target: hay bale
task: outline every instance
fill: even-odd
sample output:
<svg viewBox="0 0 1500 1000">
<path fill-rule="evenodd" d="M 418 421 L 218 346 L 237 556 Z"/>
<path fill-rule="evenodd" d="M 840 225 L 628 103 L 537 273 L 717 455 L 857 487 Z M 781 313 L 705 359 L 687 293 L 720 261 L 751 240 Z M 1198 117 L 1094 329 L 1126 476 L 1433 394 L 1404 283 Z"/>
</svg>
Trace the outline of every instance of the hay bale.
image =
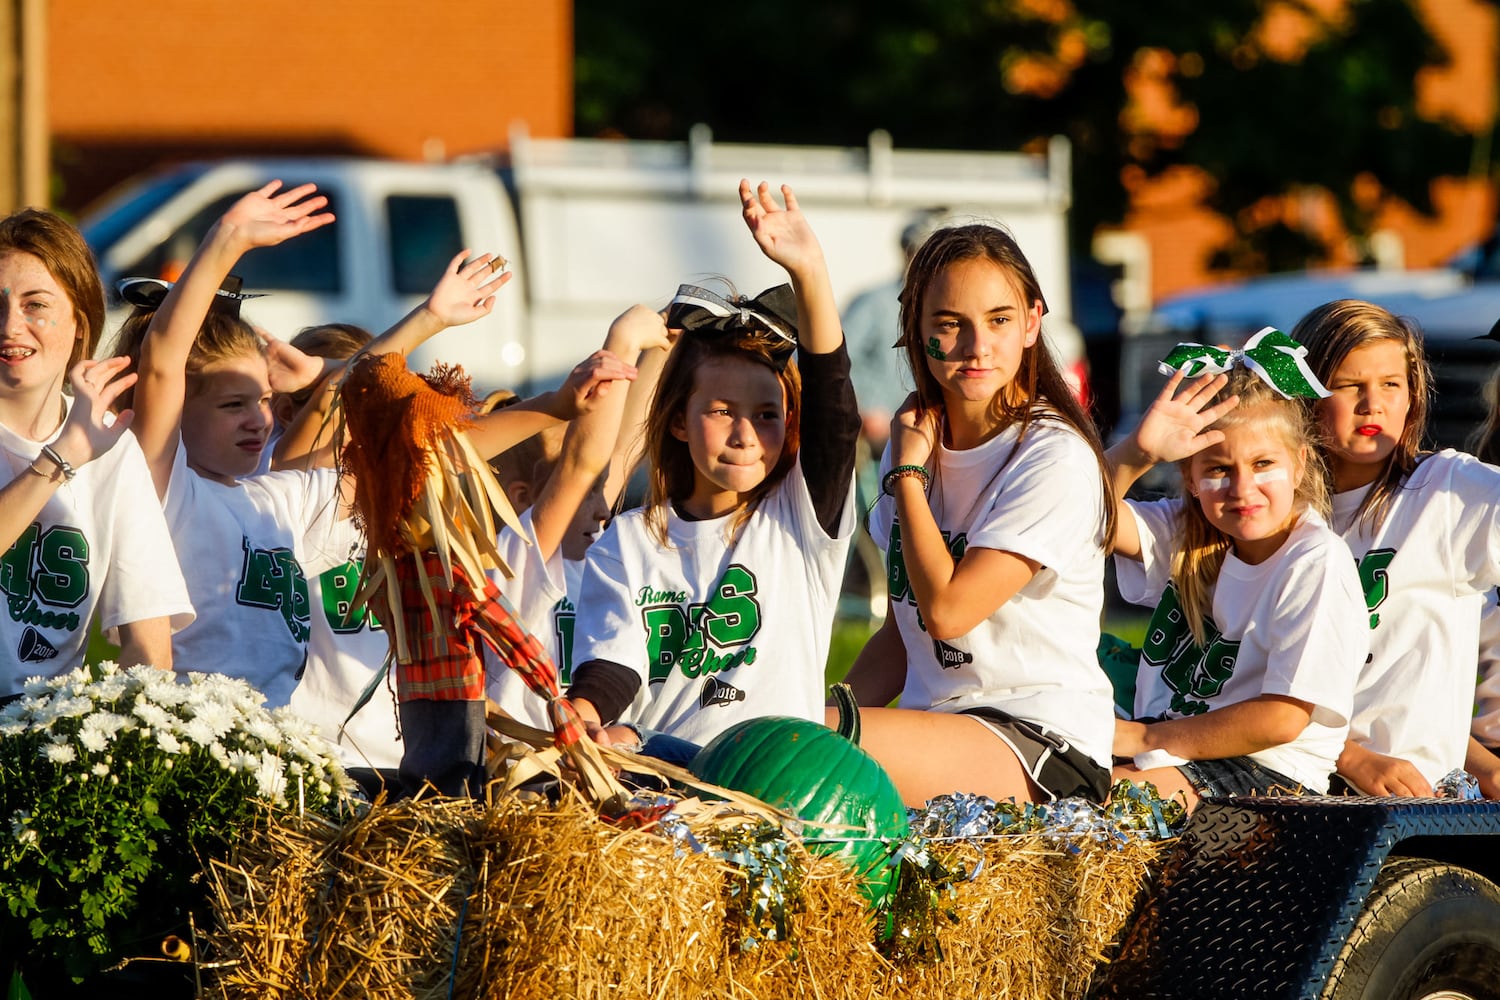
<svg viewBox="0 0 1500 1000">
<path fill-rule="evenodd" d="M 568 997 L 620 1000 L 873 1000 L 877 997 L 938 998 L 966 995 L 1033 1000 L 1076 1000 L 1085 996 L 1099 962 L 1108 958 L 1166 848 L 1163 842 L 1130 841 L 1122 846 L 1082 841 L 1070 852 L 1058 838 L 1032 834 L 933 845 L 931 849 L 950 870 L 983 870 L 944 899 L 958 919 L 937 924 L 942 962 L 889 962 L 878 953 L 857 877 L 835 859 L 811 857 L 795 842 L 787 855 L 800 867 L 800 897 L 790 912 L 791 939 L 742 948 L 738 925 L 726 919 L 726 893 L 734 868 L 655 834 L 604 823 L 591 805 L 571 798 L 553 805 L 505 797 L 488 806 L 458 798 L 382 803 L 346 825 L 272 818 L 243 835 L 231 860 L 214 863 L 210 875 L 219 926 L 208 934 L 219 992 L 227 1000 L 360 997 L 423 1000 L 451 996 L 516 1000 Z"/>
<path fill-rule="evenodd" d="M 533 1000 L 562 996 L 682 1000 L 711 995 L 724 949 L 723 864 L 704 854 L 680 853 L 674 843 L 646 831 L 621 829 L 600 821 L 591 807 L 572 798 L 550 807 L 529 806 L 511 799 L 489 811 L 477 831 L 476 850 L 486 858 L 467 922 L 461 973 L 455 995 Z"/>
<path fill-rule="evenodd" d="M 1133 841 L 1117 848 L 1084 840 L 1071 852 L 1057 839 L 1034 833 L 950 846 L 938 852 L 945 865 L 970 870 L 981 857 L 984 865 L 978 877 L 955 887 L 952 904 L 959 921 L 939 930 L 943 961 L 926 965 L 905 965 L 892 970 L 893 994 L 924 1000 L 971 994 L 1019 1000 L 1076 1000 L 1085 996 L 1099 961 L 1104 960 L 1117 943 L 1151 876 L 1163 842 Z"/>
</svg>

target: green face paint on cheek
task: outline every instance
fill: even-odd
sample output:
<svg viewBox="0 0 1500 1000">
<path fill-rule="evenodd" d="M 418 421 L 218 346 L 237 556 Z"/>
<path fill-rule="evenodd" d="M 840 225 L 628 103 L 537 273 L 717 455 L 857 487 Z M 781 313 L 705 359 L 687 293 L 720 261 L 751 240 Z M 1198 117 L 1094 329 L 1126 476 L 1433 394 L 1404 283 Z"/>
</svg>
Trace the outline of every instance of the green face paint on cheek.
<svg viewBox="0 0 1500 1000">
<path fill-rule="evenodd" d="M 933 336 L 929 338 L 926 347 L 926 354 L 933 359 L 940 361 L 944 361 L 948 360 L 946 354 L 943 350 L 937 337 Z"/>
</svg>

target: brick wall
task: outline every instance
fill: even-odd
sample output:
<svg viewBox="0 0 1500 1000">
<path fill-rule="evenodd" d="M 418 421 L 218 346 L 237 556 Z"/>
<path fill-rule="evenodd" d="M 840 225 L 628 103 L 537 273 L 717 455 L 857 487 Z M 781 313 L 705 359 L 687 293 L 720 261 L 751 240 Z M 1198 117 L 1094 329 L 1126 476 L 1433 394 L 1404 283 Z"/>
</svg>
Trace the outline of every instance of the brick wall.
<svg viewBox="0 0 1500 1000">
<path fill-rule="evenodd" d="M 426 0 L 151 0 L 135 4 L 81 0 L 50 0 L 48 20 L 48 109 L 61 208 L 78 209 L 110 183 L 163 159 L 235 153 L 367 153 L 414 159 L 503 147 L 510 123 L 523 119 L 536 136 L 569 135 L 572 127 L 572 6 L 570 0 Z"/>
</svg>

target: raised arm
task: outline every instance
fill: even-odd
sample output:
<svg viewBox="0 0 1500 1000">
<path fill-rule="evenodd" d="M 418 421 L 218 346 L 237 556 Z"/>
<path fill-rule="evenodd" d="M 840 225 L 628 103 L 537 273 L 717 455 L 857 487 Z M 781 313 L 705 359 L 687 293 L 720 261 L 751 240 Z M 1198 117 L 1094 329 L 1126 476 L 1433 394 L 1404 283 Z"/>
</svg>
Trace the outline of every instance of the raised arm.
<svg viewBox="0 0 1500 1000">
<path fill-rule="evenodd" d="M 334 221 L 331 213 L 319 212 L 328 202 L 311 183 L 281 192 L 281 181 L 273 181 L 241 198 L 211 227 L 180 278 L 169 291 L 153 319 L 141 349 L 139 380 L 134 394 L 135 432 L 146 458 L 159 496 L 165 495 L 179 439 L 186 384 L 186 363 L 199 331 L 221 284 L 243 254 L 252 249 L 271 246 Z"/>
<path fill-rule="evenodd" d="M 531 512 L 536 540 L 543 559 L 548 559 L 558 548 L 575 517 L 615 455 L 622 420 L 628 401 L 627 387 L 617 382 L 604 382 L 597 387 L 598 405 L 571 421 L 556 464 Z M 662 354 L 670 342 L 662 315 L 639 304 L 626 311 L 612 323 L 603 349 L 623 359 L 637 358 L 644 350 Z"/>
<path fill-rule="evenodd" d="M 766 181 L 753 190 L 748 180 L 741 180 L 739 190 L 745 220 L 754 239 L 768 258 L 787 270 L 797 299 L 799 347 L 816 354 L 827 354 L 837 349 L 843 341 L 842 328 L 823 251 L 791 188 L 785 184 L 781 188 L 786 208 L 778 207 Z"/>
<path fill-rule="evenodd" d="M 1157 463 L 1180 461 L 1225 439 L 1222 430 L 1204 430 L 1237 405 L 1238 397 L 1234 395 L 1210 407 L 1213 397 L 1228 381 L 1225 375 L 1205 375 L 1182 386 L 1184 375 L 1179 370 L 1171 376 L 1134 431 L 1105 453 L 1117 509 L 1117 524 L 1113 553 L 1139 560 L 1142 550 L 1135 520 L 1125 500 L 1128 490 Z"/>
</svg>

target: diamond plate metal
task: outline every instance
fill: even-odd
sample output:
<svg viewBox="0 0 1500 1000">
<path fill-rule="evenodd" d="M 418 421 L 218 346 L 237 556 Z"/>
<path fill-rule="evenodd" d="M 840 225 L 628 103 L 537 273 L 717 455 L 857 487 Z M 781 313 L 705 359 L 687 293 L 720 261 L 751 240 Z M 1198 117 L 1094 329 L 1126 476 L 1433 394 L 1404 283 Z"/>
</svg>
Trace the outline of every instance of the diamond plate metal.
<svg viewBox="0 0 1500 1000">
<path fill-rule="evenodd" d="M 1206 800 L 1193 815 L 1176 849 L 1169 855 L 1153 895 L 1128 932 L 1120 953 L 1094 995 L 1098 1000 L 1161 1000 L 1244 997 L 1259 1000 L 1317 1000 L 1331 967 L 1367 897 L 1379 869 L 1394 845 L 1407 838 L 1465 835 L 1500 835 L 1500 802 L 1462 802 L 1442 800 L 1312 796 L 1277 798 L 1227 798 Z"/>
</svg>

